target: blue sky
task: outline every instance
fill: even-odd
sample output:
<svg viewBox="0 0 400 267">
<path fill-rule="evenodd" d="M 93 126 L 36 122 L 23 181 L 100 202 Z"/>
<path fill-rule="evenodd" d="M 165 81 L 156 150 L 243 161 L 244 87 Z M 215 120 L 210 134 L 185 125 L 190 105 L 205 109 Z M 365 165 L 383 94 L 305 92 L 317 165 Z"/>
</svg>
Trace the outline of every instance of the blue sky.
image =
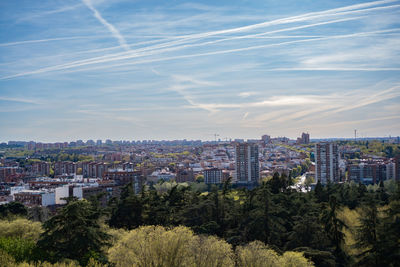
<svg viewBox="0 0 400 267">
<path fill-rule="evenodd" d="M 120 139 L 131 140 L 154 139 L 213 139 L 216 132 L 223 138 L 257 138 L 266 133 L 275 136 L 297 137 L 305 130 L 313 137 L 352 137 L 356 128 L 361 136 L 400 136 L 400 1 L 319 1 L 235 0 L 227 1 L 79 0 L 23 1 L 5 0 L 0 2 L 0 141 L 17 140 L 57 141 L 83 139 Z"/>
</svg>

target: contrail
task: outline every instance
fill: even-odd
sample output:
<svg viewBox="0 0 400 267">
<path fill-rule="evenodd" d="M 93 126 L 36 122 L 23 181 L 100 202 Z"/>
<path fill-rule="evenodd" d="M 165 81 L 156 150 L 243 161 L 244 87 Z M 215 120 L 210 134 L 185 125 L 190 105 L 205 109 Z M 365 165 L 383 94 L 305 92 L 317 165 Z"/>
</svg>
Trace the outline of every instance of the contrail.
<svg viewBox="0 0 400 267">
<path fill-rule="evenodd" d="M 126 52 L 118 53 L 76 61 L 51 67 L 43 68 L 33 71 L 7 76 L 0 79 L 6 79 L 58 70 L 69 69 L 82 66 L 109 62 L 140 57 L 149 56 L 166 52 L 169 52 L 190 47 L 206 45 L 218 42 L 241 38 L 260 36 L 277 32 L 287 31 L 338 22 L 361 18 L 358 17 L 329 21 L 277 30 L 268 32 L 242 36 L 233 37 L 196 44 L 183 44 L 186 42 L 195 39 L 207 38 L 211 36 L 228 33 L 245 31 L 256 28 L 269 26 L 310 20 L 328 15 L 337 16 L 370 11 L 378 9 L 395 8 L 399 7 L 400 5 L 387 6 L 381 7 L 365 8 L 378 5 L 387 3 L 396 2 L 396 0 L 387 0 L 385 1 L 378 1 L 362 4 L 355 5 L 317 12 L 307 13 L 302 15 L 280 19 L 231 29 L 181 36 L 179 40 L 155 45 Z M 211 55 L 236 52 L 275 46 L 293 43 L 336 38 L 344 38 L 366 34 L 375 34 L 379 32 L 371 33 L 359 33 L 341 36 L 334 36 L 294 41 L 241 48 L 190 55 L 186 55 L 156 59 L 140 61 L 129 63 L 111 65 L 111 66 L 130 65 L 138 64 L 146 62 L 151 62 L 169 60 L 192 57 L 207 55 Z M 89 3 L 89 8 L 92 7 L 94 11 L 98 13 L 90 4 L 89 0 L 82 0 Z M 119 34 L 123 41 L 122 43 L 126 43 L 122 36 Z M 367 9 L 354 10 L 361 7 Z M 386 31 L 379 31 L 382 33 Z"/>
<path fill-rule="evenodd" d="M 340 39 L 361 36 L 366 36 L 400 30 L 400 28 L 395 29 L 369 32 L 364 32 L 351 34 L 331 36 L 325 37 L 300 40 L 289 41 L 278 43 L 246 47 L 224 50 L 215 51 L 196 54 L 185 55 L 151 59 L 139 61 L 116 64 L 96 67 L 84 69 L 85 70 L 93 70 L 105 68 L 117 67 L 122 66 L 144 64 L 146 63 L 168 61 L 171 60 L 182 59 L 205 56 L 224 54 L 239 52 L 271 47 L 275 47 L 285 45 L 308 42 L 325 40 L 336 39 Z M 44 72 L 63 70 L 88 65 L 90 65 L 86 63 L 79 63 L 81 64 L 67 65 L 62 65 L 39 69 L 39 70 L 2 77 L 1 76 L 0 80 L 2 80 L 35 74 L 46 73 Z M 94 62 L 89 64 L 104 63 L 102 62 Z M 270 69 L 273 70 L 280 70 L 278 69 Z M 130 56 L 125 59 L 131 58 Z M 388 69 L 381 69 L 384 70 L 390 70 Z M 392 70 L 397 70 L 395 69 L 389 69 Z"/>
<path fill-rule="evenodd" d="M 82 0 L 85 5 L 91 10 L 96 18 L 107 28 L 118 41 L 119 42 L 121 47 L 122 47 L 126 50 L 129 51 L 130 49 L 126 41 L 122 35 L 120 33 L 114 26 L 104 19 L 98 11 L 99 10 L 95 9 L 90 0 Z"/>
<path fill-rule="evenodd" d="M 53 38 L 34 40 L 29 40 L 14 42 L 4 43 L 0 43 L 0 47 L 10 46 L 15 45 L 20 45 L 33 43 L 37 43 L 55 41 L 69 40 L 80 39 L 88 39 L 93 37 L 81 36 L 77 36 L 75 37 L 67 37 Z"/>
<path fill-rule="evenodd" d="M 181 36 L 181 40 L 169 42 L 143 48 L 132 50 L 129 52 L 114 53 L 114 54 L 91 58 L 87 59 L 59 65 L 59 67 L 64 66 L 76 65 L 81 67 L 82 63 L 91 64 L 95 64 L 112 61 L 118 61 L 116 60 L 135 58 L 141 56 L 141 55 L 137 54 L 138 52 L 142 52 L 158 50 L 160 52 L 164 52 L 173 51 L 177 49 L 169 50 L 162 50 L 159 48 L 165 48 L 184 43 L 189 40 L 194 39 L 194 36 L 199 39 L 201 38 L 210 37 L 211 32 L 206 33 Z M 308 20 L 316 17 L 315 13 L 319 18 L 323 14 L 331 12 L 331 9 L 326 11 L 307 13 L 308 14 L 314 14 L 310 17 L 306 17 L 306 14 L 294 17 L 285 18 L 267 22 L 272 25 L 282 23 L 290 23 L 287 21 L 292 21 L 292 18 L 302 17 L 302 20 Z M 330 22 L 320 23 L 296 27 L 288 28 L 288 30 L 292 30 L 297 29 L 327 24 Z M 271 32 L 263 33 L 260 35 L 267 34 L 284 31 L 287 29 L 281 29 Z M 344 10 L 353 9 L 354 6 L 346 7 L 345 8 L 333 9 L 332 10 Z M 331 21 L 331 23 L 340 22 L 346 20 L 351 20 L 357 18 L 347 18 L 349 19 Z M 204 44 L 210 44 L 215 42 L 219 42 L 219 40 L 208 42 Z M 185 48 L 190 47 L 187 45 L 183 45 L 178 48 Z M 380 3 L 385 2 L 392 2 L 393 0 L 389 1 L 376 1 Z M 348 14 L 351 12 L 359 12 L 360 10 L 352 11 L 345 13 Z M 195 44 L 191 46 L 199 46 L 203 44 Z M 363 11 L 371 11 L 371 9 L 364 9 Z M 376 2 L 368 3 L 368 7 L 369 6 Z M 142 54 L 143 57 L 150 54 Z M 388 6 L 392 8 L 399 6 Z M 336 13 L 333 15 L 340 15 L 340 13 Z M 367 4 L 363 4 L 361 6 L 366 6 Z M 239 27 L 237 29 L 241 29 L 244 27 Z M 387 6 L 382 8 L 388 8 Z M 372 8 L 373 11 L 376 8 Z M 260 25 L 259 23 L 254 25 Z M 230 38 L 226 38 L 228 41 Z M 231 37 L 236 38 L 238 37 Z"/>
</svg>

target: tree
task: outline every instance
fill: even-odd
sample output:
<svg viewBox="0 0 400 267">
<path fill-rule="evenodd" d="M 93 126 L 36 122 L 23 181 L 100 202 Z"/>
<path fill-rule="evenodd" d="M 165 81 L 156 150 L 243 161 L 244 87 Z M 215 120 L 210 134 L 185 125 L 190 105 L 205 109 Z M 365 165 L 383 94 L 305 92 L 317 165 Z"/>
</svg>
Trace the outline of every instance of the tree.
<svg viewBox="0 0 400 267">
<path fill-rule="evenodd" d="M 316 186 L 314 190 L 314 193 L 316 197 L 318 202 L 322 202 L 325 201 L 325 196 L 324 189 L 320 181 L 321 180 L 318 180 Z"/>
<path fill-rule="evenodd" d="M 363 205 L 361 215 L 359 219 L 360 223 L 360 226 L 356 227 L 356 242 L 355 247 L 364 250 L 359 254 L 357 255 L 358 261 L 358 265 L 363 266 L 381 266 L 382 260 L 380 256 L 380 245 L 378 233 L 378 229 L 380 221 L 376 204 L 372 198 L 367 203 Z"/>
<path fill-rule="evenodd" d="M 332 251 L 324 251 L 308 248 L 310 247 L 299 247 L 295 249 L 294 250 L 294 251 L 301 252 L 303 253 L 304 257 L 311 260 L 316 266 L 325 267 L 335 267 L 336 265 L 336 260 L 335 256 L 330 252 Z"/>
<path fill-rule="evenodd" d="M 240 246 L 236 248 L 237 260 L 237 267 L 261 267 L 268 266 L 275 267 L 286 266 L 309 267 L 315 266 L 314 264 L 303 256 L 303 253 L 299 252 L 293 252 L 289 251 L 280 256 L 273 250 L 267 247 L 266 245 L 259 241 L 255 241 L 244 246 Z"/>
<path fill-rule="evenodd" d="M 60 259 L 70 259 L 77 260 L 82 265 L 86 264 L 90 258 L 94 258 L 104 261 L 106 256 L 103 253 L 103 246 L 108 245 L 109 235 L 104 232 L 100 227 L 99 222 L 100 215 L 95 207 L 89 202 L 85 200 L 78 201 L 74 200 L 69 202 L 59 213 L 44 223 L 44 232 L 37 243 L 39 250 L 44 252 L 47 259 L 52 262 L 56 262 Z"/>
<path fill-rule="evenodd" d="M 282 189 L 286 188 L 287 179 L 286 175 L 284 175 L 280 176 L 279 173 L 275 172 L 272 178 L 268 183 L 270 185 L 271 191 L 273 194 L 277 194 L 282 191 Z"/>
<path fill-rule="evenodd" d="M 26 207 L 22 204 L 18 202 L 13 202 L 2 205 L 0 205 L 0 218 L 4 218 L 10 216 L 24 216 L 24 218 L 27 214 L 27 210 Z"/>
<path fill-rule="evenodd" d="M 161 226 L 142 226 L 129 232 L 109 250 L 109 256 L 110 260 L 116 267 L 129 266 L 163 266 L 174 267 L 187 266 L 212 267 L 225 266 L 234 267 L 233 253 L 230 245 L 224 241 L 214 237 L 201 236 L 196 236 L 189 228 L 180 226 L 168 230 Z"/>
<path fill-rule="evenodd" d="M 308 247 L 316 249 L 322 249 L 330 243 L 318 218 L 318 211 L 315 207 L 310 204 L 306 204 L 304 208 L 303 207 L 304 212 L 302 212 L 298 215 L 293 217 L 293 231 L 289 232 L 288 241 L 286 245 L 287 249 L 291 249 L 299 247 Z"/>
<path fill-rule="evenodd" d="M 113 211 L 111 217 L 108 224 L 112 227 L 131 229 L 138 227 L 142 224 L 142 206 L 141 199 L 134 193 L 132 183 L 128 183 L 123 189 L 121 193 L 121 198 L 116 207 Z"/>
<path fill-rule="evenodd" d="M 11 238 L 17 238 L 22 239 L 31 240 L 36 242 L 39 238 L 40 235 L 43 231 L 41 223 L 37 222 L 33 222 L 26 219 L 19 218 L 11 221 L 0 221 L 0 237 Z"/>
<path fill-rule="evenodd" d="M 376 195 L 379 200 L 382 204 L 388 204 L 389 199 L 389 195 L 388 195 L 384 186 L 384 183 L 382 179 L 379 183 L 379 186 L 376 192 Z"/>
<path fill-rule="evenodd" d="M 339 260 L 345 260 L 345 256 L 342 247 L 344 240 L 345 235 L 343 231 L 344 228 L 347 228 L 347 226 L 342 220 L 338 218 L 337 214 L 337 210 L 338 206 L 335 196 L 331 196 L 329 200 L 329 205 L 323 212 L 322 217 L 322 221 L 324 224 L 326 233 L 333 244 L 335 249 L 335 254 Z"/>
<path fill-rule="evenodd" d="M 395 264 L 400 262 L 400 205 L 400 200 L 393 199 L 389 204 L 388 207 L 384 212 L 384 215 L 381 219 L 381 223 L 378 229 L 378 234 L 382 233 L 378 236 L 380 240 L 379 245 L 381 257 L 382 262 L 383 266 L 399 266 Z"/>
<path fill-rule="evenodd" d="M 15 260 L 13 257 L 6 252 L 4 250 L 0 249 L 0 266 L 14 266 L 16 265 Z"/>
<path fill-rule="evenodd" d="M 197 175 L 195 179 L 196 182 L 199 183 L 200 183 L 204 182 L 204 176 L 202 175 Z"/>
</svg>

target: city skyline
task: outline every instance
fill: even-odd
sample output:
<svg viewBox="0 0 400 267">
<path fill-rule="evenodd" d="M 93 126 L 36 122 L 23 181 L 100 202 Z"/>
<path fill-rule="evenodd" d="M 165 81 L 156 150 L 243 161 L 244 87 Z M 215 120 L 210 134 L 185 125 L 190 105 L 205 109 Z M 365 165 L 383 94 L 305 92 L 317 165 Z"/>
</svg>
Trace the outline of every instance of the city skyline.
<svg viewBox="0 0 400 267">
<path fill-rule="evenodd" d="M 96 139 L 129 140 L 163 140 L 186 139 L 214 140 L 214 134 L 218 132 L 220 138 L 258 138 L 263 134 L 295 138 L 308 131 L 312 138 L 352 138 L 356 128 L 360 137 L 384 137 L 400 135 L 400 21 L 400 1 L 391 0 L 375 1 L 224 1 L 212 2 L 95 0 L 69 1 L 18 2 L 5 0 L 0 4 L 0 141 L 16 140 L 49 142 Z"/>
</svg>

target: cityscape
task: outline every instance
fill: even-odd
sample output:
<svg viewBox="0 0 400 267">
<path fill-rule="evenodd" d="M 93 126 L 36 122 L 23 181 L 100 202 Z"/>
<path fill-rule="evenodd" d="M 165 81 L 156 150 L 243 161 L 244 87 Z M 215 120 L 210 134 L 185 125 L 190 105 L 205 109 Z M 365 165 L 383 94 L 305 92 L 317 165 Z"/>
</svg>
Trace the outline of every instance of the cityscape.
<svg viewBox="0 0 400 267">
<path fill-rule="evenodd" d="M 68 142 L 49 143 L 14 141 L 0 144 L 1 150 L 0 180 L 2 184 L 0 199 L 3 204 L 16 200 L 28 206 L 48 206 L 67 203 L 64 198 L 69 197 L 88 198 L 101 192 L 105 193 L 104 201 L 116 195 L 123 186 L 132 183 L 137 194 L 145 186 L 151 186 L 165 182 L 186 183 L 196 183 L 203 186 L 204 191 L 212 185 L 221 185 L 228 180 L 236 187 L 252 188 L 271 178 L 276 172 L 297 181 L 292 187 L 297 190 L 312 190 L 318 181 L 323 185 L 330 183 L 354 183 L 368 185 L 376 185 L 382 182 L 400 181 L 400 148 L 399 137 L 393 138 L 325 141 L 313 141 L 308 133 L 303 133 L 295 141 L 285 137 L 272 137 L 264 134 L 259 140 L 255 139 L 248 140 L 238 139 L 226 141 L 217 140 L 213 141 L 189 140 L 161 141 L 150 140 L 132 141 L 93 140 Z"/>
<path fill-rule="evenodd" d="M 400 0 L 343 0 L 339 1 L 261 0 L 134 0 L 1 0 L 0 5 L 0 267 L 400 267 Z"/>
</svg>

